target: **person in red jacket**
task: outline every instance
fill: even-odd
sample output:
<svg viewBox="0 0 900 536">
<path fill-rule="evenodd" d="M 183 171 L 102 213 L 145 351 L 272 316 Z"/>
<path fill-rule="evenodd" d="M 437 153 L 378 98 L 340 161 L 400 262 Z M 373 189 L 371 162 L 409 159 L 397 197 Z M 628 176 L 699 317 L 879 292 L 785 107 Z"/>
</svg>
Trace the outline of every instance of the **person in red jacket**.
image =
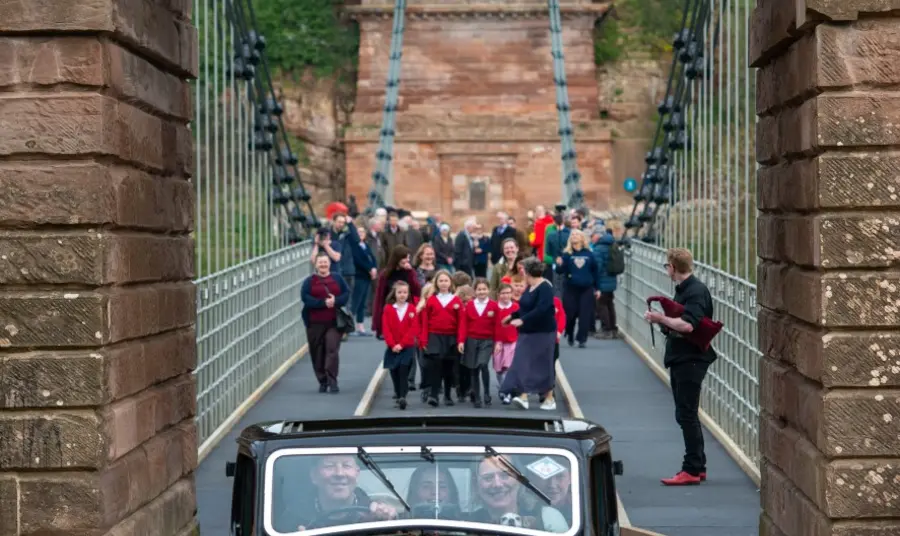
<svg viewBox="0 0 900 536">
<path fill-rule="evenodd" d="M 547 213 L 545 207 L 539 206 L 535 209 L 534 238 L 531 244 L 538 259 L 543 259 L 543 252 L 547 226 L 554 222 L 553 217 Z"/>
<path fill-rule="evenodd" d="M 453 294 L 453 286 L 450 274 L 445 269 L 435 273 L 434 282 L 437 292 L 427 300 L 421 314 L 421 333 L 418 342 L 424 353 L 423 362 L 426 366 L 426 384 L 430 391 L 426 401 L 428 405 L 435 407 L 439 406 L 438 399 L 443 384 L 444 404 L 451 407 L 455 404 L 451 395 L 454 381 L 454 369 L 458 364 L 458 351 L 457 342 L 459 331 L 459 317 L 462 304 L 459 298 Z"/>
<path fill-rule="evenodd" d="M 556 345 L 554 351 L 554 363 L 559 359 L 559 344 L 561 337 L 565 330 L 567 319 L 566 314 L 561 299 L 558 297 L 554 297 L 555 316 L 557 325 L 557 332 Z"/>
<path fill-rule="evenodd" d="M 485 278 L 477 278 L 474 284 L 475 298 L 467 303 L 460 317 L 460 327 L 458 341 L 458 349 L 462 356 L 462 374 L 468 374 L 470 391 L 469 395 L 475 408 L 491 404 L 490 387 L 490 378 L 488 366 L 491 362 L 495 343 L 500 329 L 500 311 L 496 302 L 490 299 L 490 285 Z M 484 398 L 482 399 L 481 390 L 483 386 Z"/>
<path fill-rule="evenodd" d="M 516 343 L 518 336 L 518 331 L 515 327 L 502 324 L 503 319 L 511 315 L 519 309 L 518 303 L 512 300 L 513 292 L 511 285 L 503 284 L 499 287 L 497 304 L 499 312 L 498 316 L 501 323 L 495 342 L 493 357 L 493 368 L 497 377 L 498 385 L 502 385 L 504 376 L 511 365 L 515 352 Z M 499 397 L 502 404 L 507 405 L 511 404 L 511 396 L 500 393 Z"/>
<path fill-rule="evenodd" d="M 395 394 L 396 406 L 401 410 L 406 409 L 407 405 L 406 397 L 409 390 L 408 374 L 415 357 L 416 339 L 418 332 L 418 324 L 415 307 L 410 301 L 410 285 L 404 281 L 396 281 L 390 292 L 383 310 L 381 324 L 385 342 L 387 347 L 383 359 L 383 367 L 389 370 Z"/>
</svg>

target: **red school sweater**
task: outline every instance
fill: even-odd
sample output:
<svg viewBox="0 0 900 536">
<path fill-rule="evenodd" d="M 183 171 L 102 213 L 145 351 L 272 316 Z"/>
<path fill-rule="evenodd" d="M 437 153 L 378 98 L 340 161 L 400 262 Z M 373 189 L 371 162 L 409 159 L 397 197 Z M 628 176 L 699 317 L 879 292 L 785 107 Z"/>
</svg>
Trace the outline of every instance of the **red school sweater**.
<svg viewBox="0 0 900 536">
<path fill-rule="evenodd" d="M 501 323 L 495 342 L 507 343 L 512 343 L 517 341 L 518 331 L 516 327 L 509 325 L 502 325 L 503 320 L 519 310 L 519 306 L 516 301 L 512 301 L 510 306 L 504 310 L 498 303 L 498 312 L 499 320 Z"/>
<path fill-rule="evenodd" d="M 564 332 L 566 324 L 567 318 L 561 301 L 558 297 L 554 297 L 555 316 L 557 325 L 557 343 L 559 342 L 560 338 L 558 334 Z"/>
<path fill-rule="evenodd" d="M 483 313 L 479 316 L 474 299 L 466 304 L 460 317 L 460 327 L 459 331 L 458 342 L 463 343 L 470 338 L 479 339 L 496 340 L 500 329 L 500 311 L 496 302 L 492 300 L 488 299 Z"/>
<path fill-rule="evenodd" d="M 392 348 L 399 343 L 404 349 L 415 347 L 419 328 L 419 324 L 416 312 L 416 308 L 414 304 L 408 303 L 402 319 L 399 316 L 399 309 L 392 304 L 385 305 L 382 315 L 382 331 L 387 348 Z"/>
<path fill-rule="evenodd" d="M 426 305 L 421 314 L 421 335 L 419 341 L 422 346 L 427 345 L 429 334 L 450 335 L 458 337 L 459 329 L 459 318 L 462 307 L 462 302 L 458 297 L 454 296 L 445 308 L 438 299 L 437 295 L 433 295 L 426 301 Z"/>
</svg>

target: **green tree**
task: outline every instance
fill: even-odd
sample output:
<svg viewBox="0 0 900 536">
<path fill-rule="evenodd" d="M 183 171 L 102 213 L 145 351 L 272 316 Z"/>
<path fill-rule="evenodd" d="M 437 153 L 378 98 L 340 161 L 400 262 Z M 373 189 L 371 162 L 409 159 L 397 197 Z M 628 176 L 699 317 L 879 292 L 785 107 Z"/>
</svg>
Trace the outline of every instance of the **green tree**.
<svg viewBox="0 0 900 536">
<path fill-rule="evenodd" d="M 676 0 L 618 0 L 612 12 L 597 26 L 595 36 L 595 59 L 598 64 L 614 62 L 627 52 L 648 52 L 652 54 L 659 54 L 671 50 L 671 44 L 674 34 L 681 29 L 683 16 L 683 2 Z"/>
</svg>

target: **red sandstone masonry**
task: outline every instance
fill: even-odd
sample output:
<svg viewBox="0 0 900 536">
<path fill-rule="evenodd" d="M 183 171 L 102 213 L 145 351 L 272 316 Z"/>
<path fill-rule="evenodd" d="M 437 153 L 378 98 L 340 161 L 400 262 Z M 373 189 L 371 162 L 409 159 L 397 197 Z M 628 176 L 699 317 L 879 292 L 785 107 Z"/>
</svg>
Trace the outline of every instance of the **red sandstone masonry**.
<svg viewBox="0 0 900 536">
<path fill-rule="evenodd" d="M 186 78 L 197 71 L 196 32 L 189 21 L 192 2 L 181 0 L 36 0 L 5 4 L 0 29 L 0 107 L 0 266 L 0 436 L 20 439 L 0 445 L 0 535 L 129 535 L 180 536 L 196 528 L 193 471 L 197 463 L 196 388 L 191 372 L 196 365 L 194 265 L 191 231 L 193 224 L 193 148 L 187 122 L 194 115 Z"/>
<path fill-rule="evenodd" d="M 896 270 L 900 240 L 893 227 L 900 225 L 897 192 L 898 103 L 893 88 L 900 84 L 895 45 L 900 19 L 884 17 L 831 25 L 823 20 L 851 20 L 857 11 L 884 10 L 892 3 L 866 0 L 785 2 L 759 0 L 752 20 L 751 59 L 758 66 L 757 107 L 761 115 L 757 135 L 757 159 L 763 166 L 758 175 L 760 265 L 758 283 L 760 347 L 765 356 L 760 365 L 761 445 L 763 464 L 761 534 L 777 536 L 863 535 L 878 536 L 900 532 L 896 515 L 900 490 L 900 454 L 897 450 L 900 408 L 900 356 L 896 350 L 900 318 L 900 277 Z"/>
</svg>

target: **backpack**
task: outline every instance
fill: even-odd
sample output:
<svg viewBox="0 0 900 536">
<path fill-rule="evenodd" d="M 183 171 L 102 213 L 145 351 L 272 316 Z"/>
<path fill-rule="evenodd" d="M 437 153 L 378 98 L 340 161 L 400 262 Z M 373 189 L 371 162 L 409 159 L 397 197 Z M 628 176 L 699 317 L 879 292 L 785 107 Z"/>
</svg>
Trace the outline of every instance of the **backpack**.
<svg viewBox="0 0 900 536">
<path fill-rule="evenodd" d="M 609 256 L 606 269 L 607 273 L 614 276 L 621 274 L 625 271 L 625 261 L 623 248 L 617 243 L 613 243 L 609 249 Z"/>
</svg>

